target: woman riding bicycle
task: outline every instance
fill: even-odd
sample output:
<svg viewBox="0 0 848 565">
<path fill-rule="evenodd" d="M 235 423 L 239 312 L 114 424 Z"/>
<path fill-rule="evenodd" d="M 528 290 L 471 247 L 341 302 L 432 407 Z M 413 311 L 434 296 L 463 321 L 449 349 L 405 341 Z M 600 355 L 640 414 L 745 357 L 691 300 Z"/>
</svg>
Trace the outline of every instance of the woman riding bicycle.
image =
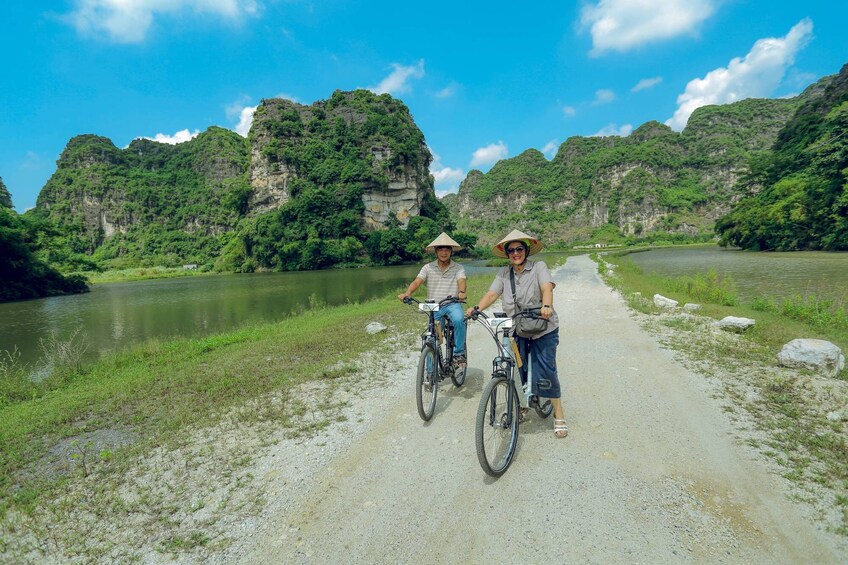
<svg viewBox="0 0 848 565">
<path fill-rule="evenodd" d="M 556 350 L 559 343 L 558 318 L 552 307 L 554 283 L 544 261 L 529 261 L 528 257 L 543 249 L 540 240 L 514 229 L 492 249 L 496 256 L 509 259 L 510 264 L 499 271 L 488 291 L 480 300 L 476 308 L 483 311 L 490 306 L 503 294 L 503 307 L 508 315 L 513 316 L 520 310 L 541 304 L 540 316 L 548 321 L 547 327 L 538 334 L 525 336 L 516 331 L 515 338 L 522 358 L 526 359 L 529 351 L 532 368 L 534 389 L 531 394 L 550 399 L 554 413 L 554 433 L 559 439 L 568 436 L 568 429 L 565 423 L 556 364 Z M 527 364 L 519 369 L 523 385 L 527 383 Z M 466 312 L 469 316 L 475 311 L 473 307 Z"/>
<path fill-rule="evenodd" d="M 436 239 L 425 248 L 427 252 L 435 252 L 437 260 L 424 265 L 417 276 L 409 285 L 406 291 L 397 297 L 402 301 L 412 295 L 423 283 L 427 283 L 427 299 L 440 302 L 449 296 L 455 296 L 464 301 L 466 297 L 466 276 L 465 271 L 461 264 L 451 261 L 452 253 L 463 249 L 460 245 L 443 231 Z M 465 343 L 466 339 L 466 329 L 463 310 L 459 303 L 453 303 L 435 313 L 436 320 L 440 321 L 445 315 L 449 316 L 454 328 L 454 361 L 458 367 L 464 367 L 466 363 Z"/>
</svg>

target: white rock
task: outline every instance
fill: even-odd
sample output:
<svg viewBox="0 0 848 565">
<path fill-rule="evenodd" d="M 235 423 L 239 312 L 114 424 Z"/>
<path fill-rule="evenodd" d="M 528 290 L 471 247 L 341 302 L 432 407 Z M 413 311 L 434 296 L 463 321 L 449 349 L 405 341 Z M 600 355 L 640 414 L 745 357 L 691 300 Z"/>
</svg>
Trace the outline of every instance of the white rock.
<svg viewBox="0 0 848 565">
<path fill-rule="evenodd" d="M 832 411 L 827 413 L 826 417 L 828 421 L 838 422 L 842 421 L 846 419 L 846 414 L 843 413 L 843 411 Z"/>
<path fill-rule="evenodd" d="M 740 333 L 745 331 L 754 325 L 755 325 L 755 320 L 747 318 L 741 317 L 727 316 L 721 320 L 713 323 L 714 326 L 726 331 L 730 331 Z"/>
<path fill-rule="evenodd" d="M 377 322 L 370 322 L 366 327 L 366 334 L 372 335 L 387 330 L 387 326 L 381 323 Z"/>
<path fill-rule="evenodd" d="M 679 302 L 669 298 L 663 296 L 659 294 L 654 294 L 653 301 L 655 306 L 663 308 L 674 308 L 678 306 Z"/>
<path fill-rule="evenodd" d="M 691 303 L 687 303 L 683 305 L 683 309 L 687 311 L 696 311 L 701 310 L 702 306 L 701 304 Z"/>
<path fill-rule="evenodd" d="M 782 350 L 778 354 L 778 361 L 780 365 L 793 368 L 803 368 L 821 372 L 828 376 L 834 376 L 845 367 L 845 359 L 839 347 L 828 341 L 816 339 L 795 339 L 783 346 Z"/>
</svg>

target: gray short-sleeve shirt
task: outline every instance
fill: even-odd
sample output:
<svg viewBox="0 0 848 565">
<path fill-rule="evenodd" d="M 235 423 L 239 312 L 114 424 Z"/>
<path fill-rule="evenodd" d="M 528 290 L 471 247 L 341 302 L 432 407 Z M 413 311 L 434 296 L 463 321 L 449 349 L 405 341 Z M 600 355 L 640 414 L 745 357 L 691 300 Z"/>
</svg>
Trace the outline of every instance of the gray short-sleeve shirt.
<svg viewBox="0 0 848 565">
<path fill-rule="evenodd" d="M 515 275 L 516 297 L 520 305 L 525 308 L 539 305 L 542 297 L 541 284 L 548 283 L 555 285 L 545 262 L 528 260 L 523 270 Z M 494 280 L 490 286 L 489 290 L 501 295 L 504 309 L 508 315 L 513 316 L 518 311 L 513 296 L 510 281 L 510 271 L 513 267 L 510 265 L 498 271 Z M 558 314 L 554 311 L 549 321 L 547 330 L 539 336 L 548 334 L 558 328 Z"/>
<path fill-rule="evenodd" d="M 438 261 L 434 261 L 424 265 L 421 269 L 417 277 L 424 280 L 427 286 L 427 299 L 440 301 L 449 296 L 456 296 L 458 292 L 458 280 L 467 278 L 464 269 L 461 264 L 451 261 L 447 269 L 443 272 L 438 265 Z"/>
</svg>

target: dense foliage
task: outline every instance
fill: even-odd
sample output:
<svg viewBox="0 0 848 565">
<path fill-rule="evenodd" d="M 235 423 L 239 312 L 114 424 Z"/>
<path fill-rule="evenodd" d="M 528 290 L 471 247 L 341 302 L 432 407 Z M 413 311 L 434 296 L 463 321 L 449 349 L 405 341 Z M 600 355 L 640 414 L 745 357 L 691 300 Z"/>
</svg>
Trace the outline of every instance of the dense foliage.
<svg viewBox="0 0 848 565">
<path fill-rule="evenodd" d="M 807 249 L 848 250 L 848 130 L 848 64 L 838 76 L 828 84 L 823 95 L 804 104 L 780 132 L 772 151 L 757 155 L 751 160 L 748 173 L 743 180 L 743 186 L 749 195 L 715 225 L 723 244 L 758 250 L 802 250 Z"/>
<path fill-rule="evenodd" d="M 82 292 L 89 290 L 83 278 L 74 276 L 64 277 L 57 271 L 35 257 L 32 251 L 33 244 L 31 238 L 33 231 L 27 220 L 14 212 L 11 208 L 11 200 L 9 197 L 7 206 L 5 199 L 0 207 L 0 302 Z M 0 186 L 0 196 L 4 192 L 8 196 L 4 186 Z"/>
<path fill-rule="evenodd" d="M 4 183 L 1 176 L 0 178 L 0 208 L 12 208 L 13 206 L 12 200 L 7 188 Z"/>
<path fill-rule="evenodd" d="M 644 124 L 626 137 L 572 137 L 562 144 L 553 160 L 549 162 L 537 150 L 528 150 L 516 157 L 498 162 L 487 174 L 473 170 L 461 185 L 458 198 L 448 202 L 460 228 L 478 233 L 485 242 L 492 242 L 514 227 L 519 226 L 548 240 L 566 244 L 592 242 L 612 243 L 635 238 L 677 238 L 702 239 L 713 234 L 713 219 L 717 213 L 725 212 L 736 195 L 735 180 L 751 155 L 767 149 L 799 104 L 798 100 L 746 100 L 728 105 L 703 107 L 695 110 L 682 134 L 654 121 Z"/>
<path fill-rule="evenodd" d="M 330 99 L 305 106 L 283 99 L 264 100 L 254 115 L 254 124 L 248 140 L 228 130 L 213 127 L 191 141 L 172 146 L 148 140 L 134 140 L 127 149 L 118 149 L 110 140 L 89 134 L 72 138 L 62 155 L 57 170 L 42 191 L 36 209 L 30 213 L 32 222 L 39 225 L 39 255 L 67 271 L 159 265 L 170 267 L 188 264 L 233 271 L 318 269 L 331 266 L 369 263 L 388 264 L 421 258 L 428 233 L 454 228 L 446 209 L 435 197 L 428 168 L 431 156 L 405 104 L 391 97 L 362 90 L 351 92 L 336 91 Z M 403 177 L 418 178 L 423 194 L 420 210 L 422 220 L 413 222 L 412 230 L 403 230 L 399 222 L 385 226 L 390 229 L 375 234 L 365 229 L 363 195 L 367 191 L 387 191 L 391 180 Z M 257 193 L 247 177 L 261 167 L 288 174 L 284 193 L 275 204 L 257 203 Z M 427 231 L 418 229 L 424 218 L 429 220 Z"/>
</svg>

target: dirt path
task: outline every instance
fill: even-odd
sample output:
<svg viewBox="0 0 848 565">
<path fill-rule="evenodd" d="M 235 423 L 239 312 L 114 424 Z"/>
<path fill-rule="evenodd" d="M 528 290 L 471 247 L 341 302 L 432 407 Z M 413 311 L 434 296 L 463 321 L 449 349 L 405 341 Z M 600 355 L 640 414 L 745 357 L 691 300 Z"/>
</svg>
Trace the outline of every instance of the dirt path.
<svg viewBox="0 0 848 565">
<path fill-rule="evenodd" d="M 474 419 L 482 387 L 487 378 L 495 346 L 482 328 L 473 325 L 469 334 L 470 369 L 466 385 L 457 391 L 449 384 L 441 389 L 435 417 L 423 424 L 416 413 L 412 372 L 400 375 L 401 393 L 372 409 L 384 411 L 362 438 L 330 458 L 311 476 L 302 477 L 301 494 L 264 524 L 231 546 L 228 557 L 247 563 L 479 563 L 487 562 L 620 563 L 842 563 L 848 558 L 843 544 L 814 524 L 805 507 L 788 499 L 784 482 L 738 440 L 709 382 L 682 367 L 631 319 L 621 299 L 601 283 L 591 259 L 581 255 L 556 271 L 555 306 L 563 323 L 558 359 L 570 436 L 562 441 L 554 438 L 551 421 L 533 417 L 522 426 L 517 457 L 505 475 L 496 481 L 486 476 L 477 463 L 473 438 Z"/>
</svg>

